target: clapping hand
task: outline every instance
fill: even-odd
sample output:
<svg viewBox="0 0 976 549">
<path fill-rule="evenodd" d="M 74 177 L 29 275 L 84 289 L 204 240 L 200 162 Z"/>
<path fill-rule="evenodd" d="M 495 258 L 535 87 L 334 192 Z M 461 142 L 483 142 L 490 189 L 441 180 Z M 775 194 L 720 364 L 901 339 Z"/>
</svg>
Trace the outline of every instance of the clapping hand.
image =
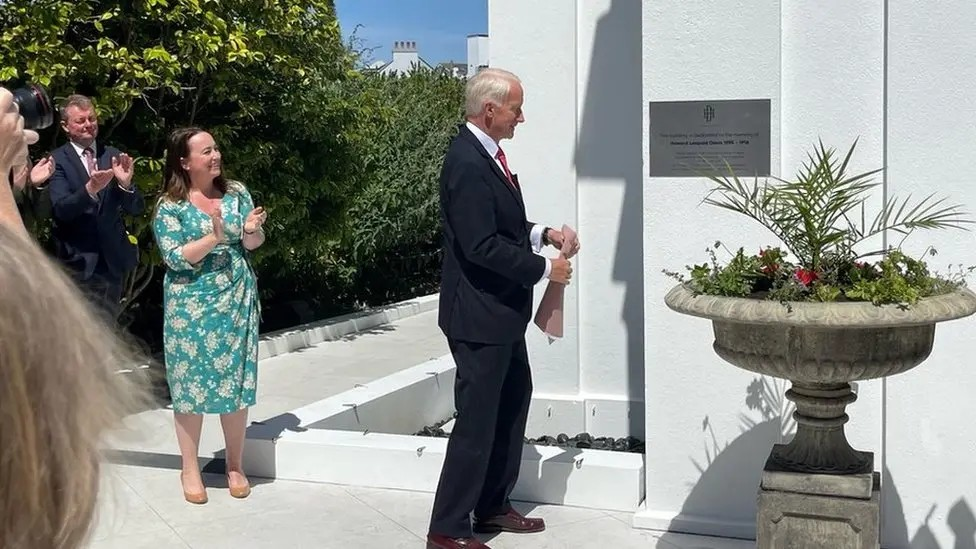
<svg viewBox="0 0 976 549">
<path fill-rule="evenodd" d="M 115 178 L 122 187 L 128 188 L 131 183 L 134 171 L 132 158 L 124 153 L 112 158 L 112 171 Z"/>
<path fill-rule="evenodd" d="M 267 213 L 262 206 L 252 209 L 248 215 L 244 224 L 244 229 L 245 233 L 254 233 L 262 227 L 267 217 Z"/>
<path fill-rule="evenodd" d="M 53 175 L 55 167 L 55 163 L 52 156 L 47 156 L 33 166 L 30 172 L 30 180 L 31 184 L 37 187 L 42 185 Z"/>
<path fill-rule="evenodd" d="M 224 222 L 220 208 L 216 208 L 210 215 L 213 229 L 213 233 L 218 243 L 223 243 L 225 239 L 224 228 Z"/>
<path fill-rule="evenodd" d="M 91 197 L 95 197 L 100 191 L 106 187 L 113 177 L 113 169 L 106 169 L 104 170 L 96 170 L 91 173 L 89 181 L 86 184 L 86 189 Z"/>
</svg>

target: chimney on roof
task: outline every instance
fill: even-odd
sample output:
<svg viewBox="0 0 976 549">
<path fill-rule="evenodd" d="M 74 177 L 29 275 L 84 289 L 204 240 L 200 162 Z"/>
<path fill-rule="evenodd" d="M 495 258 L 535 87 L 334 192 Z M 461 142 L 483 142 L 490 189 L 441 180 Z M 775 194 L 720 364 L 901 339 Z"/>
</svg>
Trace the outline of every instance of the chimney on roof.
<svg viewBox="0 0 976 549">
<path fill-rule="evenodd" d="M 393 58 L 388 68 L 389 71 L 395 71 L 404 74 L 410 73 L 420 64 L 420 60 L 415 41 L 396 41 L 394 45 L 393 54 Z"/>
<path fill-rule="evenodd" d="M 393 49 L 393 53 L 400 53 L 415 52 L 417 51 L 416 42 L 414 41 L 395 41 Z"/>
</svg>

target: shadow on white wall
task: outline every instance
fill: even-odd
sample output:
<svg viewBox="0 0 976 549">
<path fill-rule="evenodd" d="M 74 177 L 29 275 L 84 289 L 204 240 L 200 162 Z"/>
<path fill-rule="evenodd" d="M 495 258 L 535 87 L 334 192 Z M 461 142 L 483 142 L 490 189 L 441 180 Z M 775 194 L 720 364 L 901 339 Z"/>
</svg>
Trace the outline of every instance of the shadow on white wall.
<svg viewBox="0 0 976 549">
<path fill-rule="evenodd" d="M 790 383 L 774 378 L 758 376 L 746 387 L 746 407 L 754 413 L 740 413 L 740 436 L 720 444 L 707 415 L 702 421 L 704 458 L 690 458 L 701 475 L 691 487 L 678 518 L 671 527 L 676 531 L 687 530 L 684 521 L 716 514 L 746 523 L 754 522 L 756 513 L 756 496 L 764 463 L 774 443 L 787 442 L 795 430 L 794 405 L 784 397 Z M 943 520 L 955 539 L 952 546 L 940 544 L 932 528 L 938 505 L 933 504 L 926 518 L 911 537 L 897 486 L 889 469 L 883 467 L 882 548 L 891 549 L 976 549 L 976 516 L 964 497 L 956 500 Z M 667 541 L 668 535 L 661 539 Z"/>
<path fill-rule="evenodd" d="M 613 281 L 625 287 L 624 303 L 620 312 L 627 335 L 627 379 L 628 397 L 633 402 L 643 402 L 645 388 L 644 364 L 643 218 L 642 198 L 643 166 L 642 147 L 643 139 L 642 40 L 641 3 L 630 0 L 613 0 L 609 9 L 597 23 L 583 102 L 574 162 L 578 177 L 608 180 L 606 184 L 623 185 L 624 191 L 612 271 Z M 644 438 L 644 409 L 636 406 L 630 415 L 630 435 Z"/>
</svg>

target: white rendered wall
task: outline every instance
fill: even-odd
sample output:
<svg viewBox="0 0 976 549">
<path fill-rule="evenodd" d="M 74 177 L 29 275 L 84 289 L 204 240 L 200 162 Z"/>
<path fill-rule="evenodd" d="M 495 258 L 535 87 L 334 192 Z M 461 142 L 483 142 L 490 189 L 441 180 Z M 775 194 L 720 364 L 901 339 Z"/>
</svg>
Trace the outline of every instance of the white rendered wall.
<svg viewBox="0 0 976 549">
<path fill-rule="evenodd" d="M 624 421 L 629 430 L 639 436 L 644 433 L 642 401 L 644 397 L 642 224 L 641 191 L 643 178 L 641 106 L 642 102 L 640 6 L 638 2 L 622 2 L 618 0 L 588 0 L 577 2 L 578 127 L 575 163 L 578 175 L 579 209 L 579 229 L 588 241 L 587 253 L 576 263 L 580 274 L 580 319 L 579 328 L 582 393 L 595 402 L 587 407 L 587 418 L 605 431 Z"/>
<path fill-rule="evenodd" d="M 531 219 L 547 223 L 575 223 L 585 244 L 568 297 L 568 338 L 550 346 L 530 327 L 530 348 L 537 396 L 567 399 L 566 415 L 578 414 L 579 403 L 634 399 L 632 358 L 643 355 L 646 410 L 647 478 L 645 509 L 635 517 L 635 525 L 744 537 L 754 535 L 755 499 L 761 468 L 772 444 L 788 438 L 774 398 L 787 387 L 771 380 L 773 400 L 764 413 L 748 406 L 745 399 L 761 380 L 722 361 L 711 351 L 711 324 L 668 311 L 662 300 L 673 281 L 659 273 L 704 260 L 704 248 L 720 237 L 729 248 L 777 243 L 749 219 L 699 204 L 708 185 L 704 180 L 647 177 L 648 101 L 763 98 L 771 99 L 771 166 L 774 174 L 790 178 L 818 137 L 843 154 L 859 136 L 852 171 L 889 167 L 879 178 L 889 196 L 945 194 L 976 212 L 976 190 L 966 167 L 976 147 L 976 64 L 975 5 L 956 0 L 935 8 L 928 3 L 873 0 L 829 1 L 816 11 L 803 4 L 733 0 L 693 3 L 676 0 L 542 0 L 532 3 L 490 0 L 492 65 L 515 70 L 526 85 L 526 121 L 514 141 L 502 143 L 522 180 Z M 919 368 L 888 380 L 858 384 L 859 400 L 849 408 L 848 436 L 855 447 L 875 451 L 875 468 L 884 473 L 883 546 L 890 549 L 976 547 L 976 470 L 972 467 L 976 436 L 969 402 L 976 379 L 968 357 L 976 351 L 973 318 L 938 326 L 934 354 Z M 931 243 L 941 252 L 931 263 L 940 270 L 950 263 L 973 264 L 973 233 L 922 231 L 907 242 L 908 249 L 919 253 Z M 629 331 L 636 324 L 644 334 L 634 347 Z M 643 298 L 643 314 L 633 314 L 631 300 Z M 640 151 L 632 140 L 637 131 L 632 117 L 640 120 Z M 640 75 L 641 95 L 633 93 L 635 73 Z M 868 206 L 876 212 L 882 188 Z M 631 230 L 642 234 L 642 242 L 630 240 Z M 632 42 L 635 31 L 642 35 L 639 47 Z M 599 424 L 587 413 L 587 425 Z M 616 425 L 630 424 L 618 415 Z"/>
<path fill-rule="evenodd" d="M 722 362 L 711 349 L 711 323 L 675 313 L 666 307 L 662 298 L 676 282 L 660 273 L 664 269 L 676 271 L 705 259 L 705 248 L 720 239 L 733 251 L 740 246 L 756 249 L 763 243 L 775 244 L 764 230 L 737 215 L 699 204 L 709 185 L 699 178 L 647 178 L 648 140 L 646 131 L 641 152 L 644 159 L 643 210 L 645 293 L 645 323 L 647 458 L 647 485 L 645 509 L 635 521 L 640 526 L 749 537 L 754 531 L 756 491 L 764 461 L 772 444 L 781 441 L 781 425 L 775 414 L 765 418 L 746 406 L 747 389 L 759 377 Z M 731 0 L 697 3 L 672 0 L 643 2 L 643 127 L 648 127 L 647 106 L 649 101 L 748 99 L 771 99 L 771 170 L 778 176 L 781 154 L 781 74 L 780 3 Z"/>
<path fill-rule="evenodd" d="M 886 461 L 890 476 L 886 485 L 884 523 L 886 546 L 892 549 L 924 548 L 974 548 L 976 493 L 976 426 L 973 420 L 972 396 L 976 381 L 973 359 L 976 354 L 976 320 L 967 319 L 938 326 L 931 359 L 913 371 L 886 381 Z M 949 195 L 952 202 L 965 204 L 968 211 L 976 213 L 976 191 L 971 164 L 976 148 L 976 105 L 972 99 L 976 81 L 976 33 L 976 3 L 955 0 L 934 5 L 921 2 L 888 2 L 887 153 L 889 195 L 901 196 Z M 974 236 L 972 232 L 922 231 L 910 237 L 905 247 L 919 254 L 930 244 L 940 251 L 929 263 L 941 271 L 949 264 L 974 265 Z"/>
<path fill-rule="evenodd" d="M 526 122 L 517 129 L 515 140 L 502 142 L 514 171 L 519 173 L 530 219 L 557 228 L 566 222 L 579 231 L 584 249 L 574 261 L 574 282 L 567 289 L 566 338 L 552 344 L 532 325 L 528 337 L 536 394 L 528 432 L 588 432 L 598 435 L 643 435 L 643 291 L 641 191 L 642 177 L 641 143 L 640 4 L 632 1 L 606 0 L 550 0 L 528 3 L 513 0 L 492 0 L 488 7 L 492 66 L 514 71 L 524 81 Z M 537 287 L 536 302 L 544 292 L 544 284 Z"/>
<path fill-rule="evenodd" d="M 576 172 L 573 164 L 574 144 L 572 137 L 576 131 L 576 14 L 575 1 L 539 2 L 529 8 L 517 0 L 493 0 L 489 5 L 489 28 L 492 44 L 491 66 L 512 71 L 520 76 L 525 92 L 523 107 L 525 122 L 517 128 L 514 139 L 502 142 L 511 170 L 519 176 L 528 216 L 531 221 L 558 227 L 563 223 L 578 226 Z M 577 272 L 573 283 L 565 289 L 566 323 L 565 337 L 550 346 L 535 325 L 529 325 L 528 338 L 535 394 L 577 395 L 580 387 L 577 320 L 578 292 L 584 277 Z M 536 286 L 536 303 L 544 291 L 545 283 Z M 547 32 L 537 32 L 539 21 L 547 21 Z M 531 47 L 524 39 L 532 36 Z"/>
<path fill-rule="evenodd" d="M 779 123 L 776 116 L 776 91 L 768 93 L 774 104 L 773 136 L 780 135 L 780 174 L 789 178 L 817 138 L 844 153 L 854 137 L 860 137 L 851 173 L 888 165 L 887 175 L 877 177 L 889 195 L 950 193 L 954 200 L 974 205 L 976 193 L 959 168 L 976 143 L 968 94 L 976 82 L 976 72 L 966 60 L 976 44 L 969 29 L 976 18 L 976 7 L 958 2 L 935 13 L 916 2 L 888 6 L 880 1 L 829 2 L 822 11 L 787 3 L 762 7 L 738 1 L 694 9 L 679 2 L 648 2 L 644 8 L 645 99 L 752 98 L 754 80 L 779 89 Z M 649 277 L 646 284 L 648 441 L 647 509 L 634 520 L 639 525 L 729 535 L 751 535 L 757 475 L 770 444 L 753 429 L 741 435 L 729 422 L 746 409 L 728 390 L 729 378 L 697 377 L 697 391 L 687 373 L 706 366 L 733 369 L 713 358 L 707 321 L 678 319 L 660 302 L 669 284 Z M 976 430 L 957 413 L 974 379 L 964 355 L 971 352 L 972 319 L 940 326 L 933 356 L 918 369 L 887 380 L 859 384 L 859 401 L 850 407 L 849 438 L 855 447 L 876 451 L 875 469 L 884 472 L 883 546 L 891 549 L 973 547 L 976 522 L 969 500 L 976 496 L 976 477 L 971 466 Z M 701 225 L 710 233 L 730 234 L 756 243 L 747 219 L 735 219 L 733 231 L 720 214 L 708 221 L 680 209 L 682 202 L 698 201 L 700 195 L 677 198 L 661 188 L 667 179 L 645 180 L 645 249 L 666 245 L 662 257 L 671 269 L 699 259 L 692 230 Z M 923 232 L 912 237 L 918 253 L 931 242 L 942 252 L 933 264 L 942 268 L 950 262 L 972 264 L 972 233 Z M 702 425 L 709 440 L 733 441 L 703 474 L 685 465 L 690 449 L 702 444 Z M 652 252 L 645 254 L 646 273 L 658 271 L 662 263 Z M 707 424 L 690 425 L 703 406 L 711 410 Z M 779 72 L 758 68 L 779 53 Z M 868 211 L 876 213 L 883 192 L 879 187 Z M 683 331 L 689 343 L 674 343 Z M 714 456 L 715 448 L 698 453 Z"/>
</svg>

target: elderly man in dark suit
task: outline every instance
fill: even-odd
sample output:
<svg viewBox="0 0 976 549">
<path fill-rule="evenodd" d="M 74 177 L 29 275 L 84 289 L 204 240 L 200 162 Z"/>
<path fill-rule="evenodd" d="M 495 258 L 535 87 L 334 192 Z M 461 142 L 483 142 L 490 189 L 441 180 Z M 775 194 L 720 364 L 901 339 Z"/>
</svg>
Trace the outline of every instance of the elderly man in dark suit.
<svg viewBox="0 0 976 549">
<path fill-rule="evenodd" d="M 61 124 L 70 141 L 53 152 L 55 171 L 50 182 L 54 238 L 57 257 L 67 266 L 90 299 L 113 321 L 117 317 L 125 275 L 138 264 L 138 248 L 130 240 L 122 214 L 139 215 L 144 209 L 144 198 L 133 184 L 133 160 L 124 153 L 96 141 L 98 133 L 98 117 L 90 99 L 80 95 L 70 95 L 61 109 Z"/>
<path fill-rule="evenodd" d="M 451 144 L 444 160 L 440 181 L 440 206 L 444 240 L 442 275 L 439 306 L 439 323 L 456 363 L 455 404 L 458 413 L 449 443 L 432 511 L 427 543 L 428 549 L 486 548 L 472 532 L 538 532 L 545 529 L 543 520 L 524 517 L 511 507 L 509 497 L 518 477 L 525 428 L 532 391 L 531 376 L 524 335 L 531 315 L 533 286 L 547 279 L 568 285 L 572 270 L 568 259 L 549 259 L 537 253 L 545 243 L 562 249 L 563 233 L 527 221 L 519 180 L 511 171 L 499 142 L 513 137 L 516 126 L 523 121 L 523 88 L 513 73 L 497 69 L 484 69 L 466 83 L 466 121 Z"/>
</svg>

